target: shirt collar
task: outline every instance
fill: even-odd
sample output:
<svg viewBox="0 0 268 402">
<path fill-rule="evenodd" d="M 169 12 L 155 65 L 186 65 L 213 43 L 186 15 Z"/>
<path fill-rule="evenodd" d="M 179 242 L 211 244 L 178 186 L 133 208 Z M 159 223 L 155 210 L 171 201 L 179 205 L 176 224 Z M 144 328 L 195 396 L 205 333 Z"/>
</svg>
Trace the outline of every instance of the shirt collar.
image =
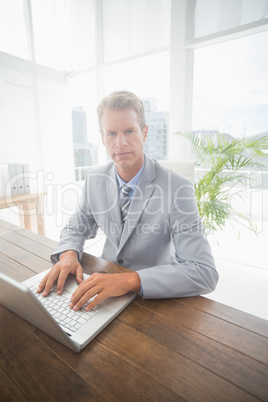
<svg viewBox="0 0 268 402">
<path fill-rule="evenodd" d="M 141 168 L 135 176 L 127 183 L 121 178 L 116 169 L 116 174 L 119 186 L 119 188 L 120 190 L 123 184 L 127 184 L 131 189 L 135 190 L 135 189 L 137 185 L 142 172 L 145 164 L 145 158 L 143 164 Z"/>
</svg>

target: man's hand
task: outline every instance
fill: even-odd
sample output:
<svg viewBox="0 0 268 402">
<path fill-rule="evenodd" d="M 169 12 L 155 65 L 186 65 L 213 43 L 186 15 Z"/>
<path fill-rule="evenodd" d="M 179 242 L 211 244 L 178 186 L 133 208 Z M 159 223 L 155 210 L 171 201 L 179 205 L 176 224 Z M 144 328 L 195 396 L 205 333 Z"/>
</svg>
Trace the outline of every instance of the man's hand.
<svg viewBox="0 0 268 402">
<path fill-rule="evenodd" d="M 124 295 L 130 291 L 136 292 L 140 292 L 141 283 L 139 275 L 135 272 L 131 273 L 107 274 L 101 274 L 95 273 L 88 278 L 82 283 L 81 283 L 73 294 L 71 299 L 70 308 L 73 308 L 74 310 L 78 310 L 93 297 L 96 296 L 93 301 L 91 301 L 85 309 L 87 311 L 91 310 L 107 297 L 118 296 Z"/>
<path fill-rule="evenodd" d="M 48 273 L 41 281 L 36 292 L 41 293 L 43 290 L 43 296 L 47 296 L 49 293 L 54 283 L 58 277 L 57 290 L 57 294 L 61 294 L 67 277 L 71 273 L 76 275 L 77 282 L 80 284 L 83 282 L 83 269 L 78 261 L 77 254 L 74 250 L 70 250 L 65 252 L 61 255 L 60 259 L 52 268 Z"/>
</svg>

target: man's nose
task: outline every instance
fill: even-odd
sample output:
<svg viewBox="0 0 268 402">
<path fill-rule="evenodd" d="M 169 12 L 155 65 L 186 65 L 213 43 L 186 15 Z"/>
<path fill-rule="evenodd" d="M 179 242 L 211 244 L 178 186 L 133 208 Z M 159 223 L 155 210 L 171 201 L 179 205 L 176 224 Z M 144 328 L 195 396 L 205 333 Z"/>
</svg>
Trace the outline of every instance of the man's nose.
<svg viewBox="0 0 268 402">
<path fill-rule="evenodd" d="M 118 133 L 116 140 L 117 140 L 116 143 L 117 146 L 120 147 L 120 148 L 125 146 L 126 144 L 127 146 L 127 141 L 126 136 L 122 133 Z"/>
</svg>

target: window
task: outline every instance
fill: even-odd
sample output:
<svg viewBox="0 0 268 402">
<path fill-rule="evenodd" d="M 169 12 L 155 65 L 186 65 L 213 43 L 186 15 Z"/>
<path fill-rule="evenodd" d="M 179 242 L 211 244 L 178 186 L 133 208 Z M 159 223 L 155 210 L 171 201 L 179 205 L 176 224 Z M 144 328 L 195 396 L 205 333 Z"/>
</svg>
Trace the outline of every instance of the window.
<svg viewBox="0 0 268 402">
<path fill-rule="evenodd" d="M 169 46 L 170 40 L 170 0 L 145 0 L 141 1 L 133 0 L 103 0 L 103 26 L 104 48 L 104 58 L 105 62 L 118 59 L 164 47 Z"/>
<path fill-rule="evenodd" d="M 195 36 L 196 38 L 221 32 L 261 20 L 268 17 L 268 1 L 266 0 L 196 0 L 195 11 Z"/>
<path fill-rule="evenodd" d="M 94 65 L 95 61 L 95 33 L 94 4 L 94 0 L 61 0 L 57 1 L 51 0 L 34 0 L 32 3 L 33 31 L 34 37 L 36 62 L 60 70 L 69 70 L 82 69 Z"/>
<path fill-rule="evenodd" d="M 159 110 L 168 110 L 169 102 L 169 52 L 161 52 L 161 53 L 136 59 L 132 61 L 119 63 L 112 67 L 108 67 L 104 69 L 104 82 L 105 94 L 108 94 L 114 90 L 121 89 L 126 89 L 135 92 L 139 96 L 143 98 L 150 96 L 152 98 L 157 99 Z"/>
<path fill-rule="evenodd" d="M 268 55 L 265 50 L 268 44 L 268 31 L 262 33 L 195 50 L 194 71 L 193 130 L 217 130 L 223 133 L 227 133 L 235 137 L 249 136 L 263 133 L 268 131 Z"/>
<path fill-rule="evenodd" d="M 100 163 L 100 157 L 99 152 L 102 148 L 101 138 L 99 130 L 96 111 L 97 105 L 97 94 L 96 75 L 95 71 L 89 71 L 89 72 L 71 75 L 68 79 L 68 83 L 70 104 L 72 112 L 72 130 L 74 154 L 75 180 L 83 180 L 90 166 L 94 166 Z"/>
<path fill-rule="evenodd" d="M 268 43 L 268 31 L 201 48 L 195 50 L 194 65 L 193 114 L 193 130 L 205 135 L 209 131 L 217 131 L 237 138 L 268 135 L 268 56 L 266 50 Z M 258 237 L 253 234 L 243 222 L 227 222 L 226 230 L 217 232 L 210 241 L 214 247 L 214 255 L 217 257 L 256 267 L 266 268 L 265 245 L 267 237 L 267 223 L 268 167 L 258 174 L 259 179 L 254 189 L 244 191 L 244 201 L 237 199 L 233 205 L 239 211 L 246 214 L 251 213 L 257 226 Z M 243 241 L 236 240 L 239 232 Z M 222 247 L 216 245 L 217 240 Z M 246 174 L 251 174 L 249 170 Z"/>
<path fill-rule="evenodd" d="M 13 55 L 27 59 L 30 58 L 30 50 L 28 46 L 27 27 L 27 11 L 26 2 L 23 0 L 0 0 L 0 50 Z"/>
</svg>

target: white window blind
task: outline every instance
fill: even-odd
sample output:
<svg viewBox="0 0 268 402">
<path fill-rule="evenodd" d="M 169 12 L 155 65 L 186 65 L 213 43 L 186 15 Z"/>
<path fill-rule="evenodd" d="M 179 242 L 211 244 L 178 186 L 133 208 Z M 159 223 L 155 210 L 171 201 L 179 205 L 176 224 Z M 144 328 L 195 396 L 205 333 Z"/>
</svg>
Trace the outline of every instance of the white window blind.
<svg viewBox="0 0 268 402">
<path fill-rule="evenodd" d="M 61 181 L 71 180 L 74 176 L 73 169 L 73 162 L 71 108 L 68 96 L 68 83 L 64 74 L 38 66 L 20 59 L 2 54 L 0 56 L 0 163 L 7 163 L 13 162 L 22 163 L 28 163 L 32 172 L 42 169 L 45 173 L 50 172 Z"/>
<path fill-rule="evenodd" d="M 18 162 L 23 163 L 31 160 L 32 166 L 37 166 L 36 137 L 36 125 L 33 84 L 33 78 L 29 72 L 17 69 L 9 63 L 5 63 L 1 59 L 0 70 L 0 134 L 1 143 L 0 150 L 0 159 L 1 163 Z"/>
<path fill-rule="evenodd" d="M 0 0 L 0 50 L 10 54 L 18 56 L 27 59 L 29 55 L 29 51 L 28 42 L 26 21 L 27 9 L 27 4 L 26 0 Z"/>
</svg>

